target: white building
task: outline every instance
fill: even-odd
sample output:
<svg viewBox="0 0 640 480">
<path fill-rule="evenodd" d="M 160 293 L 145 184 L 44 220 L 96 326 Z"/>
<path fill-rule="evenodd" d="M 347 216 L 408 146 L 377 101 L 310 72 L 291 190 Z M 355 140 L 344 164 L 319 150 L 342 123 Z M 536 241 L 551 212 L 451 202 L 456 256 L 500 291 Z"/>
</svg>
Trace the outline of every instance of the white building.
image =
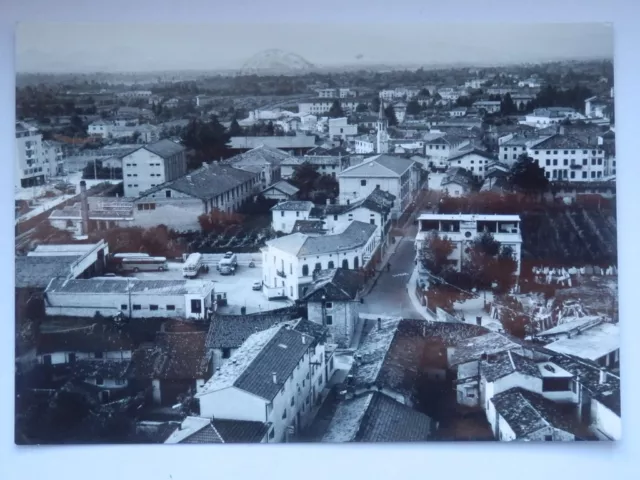
<svg viewBox="0 0 640 480">
<path fill-rule="evenodd" d="M 416 251 L 420 253 L 426 236 L 435 231 L 439 237 L 446 237 L 454 244 L 455 248 L 449 258 L 456 269 L 460 271 L 462 264 L 465 260 L 465 248 L 480 234 L 487 232 L 492 234 L 494 239 L 504 247 L 511 247 L 517 262 L 516 274 L 519 274 L 520 270 L 522 238 L 520 230 L 520 215 L 474 215 L 452 214 L 423 214 L 418 217 L 419 230 L 416 237 Z"/>
<path fill-rule="evenodd" d="M 333 118 L 329 119 L 328 124 L 328 128 L 329 138 L 332 140 L 339 140 L 344 141 L 349 137 L 357 135 L 358 131 L 357 125 L 349 125 L 346 117 L 341 118 Z"/>
<path fill-rule="evenodd" d="M 537 161 L 540 167 L 544 168 L 546 177 L 552 181 L 595 181 L 602 180 L 605 175 L 606 167 L 604 150 L 599 146 L 595 148 L 580 139 L 566 135 L 557 134 L 527 146 L 527 154 L 532 158 Z"/>
<path fill-rule="evenodd" d="M 353 220 L 341 233 L 317 236 L 296 233 L 268 241 L 262 251 L 263 291 L 267 298 L 277 298 L 286 297 L 292 300 L 297 300 L 305 295 L 309 285 L 314 279 L 314 272 L 326 269 L 341 268 L 357 270 L 366 267 L 381 242 L 380 226 Z"/>
<path fill-rule="evenodd" d="M 464 87 L 465 85 L 465 88 L 475 89 L 479 89 L 482 87 L 486 80 L 480 79 L 473 79 L 465 82 Z"/>
<path fill-rule="evenodd" d="M 331 373 L 326 362 L 324 338 L 307 333 L 310 322 L 303 320 L 286 325 L 278 325 L 250 336 L 243 344 L 204 386 L 197 395 L 200 405 L 200 416 L 206 418 L 260 422 L 269 425 L 268 443 L 283 442 L 312 419 L 312 412 Z"/>
<path fill-rule="evenodd" d="M 193 280 L 142 280 L 135 278 L 113 277 L 98 277 L 89 279 L 74 279 L 52 278 L 45 291 L 45 311 L 48 316 L 92 317 L 97 313 L 105 317 L 112 317 L 120 314 L 130 318 L 181 318 L 206 319 L 215 308 L 214 285 L 211 281 Z"/>
<path fill-rule="evenodd" d="M 152 144 L 146 145 L 122 157 L 122 163 L 124 190 L 125 197 L 138 197 L 141 193 L 166 182 L 170 182 L 186 174 L 186 163 L 185 148 L 177 143 L 165 139 Z"/>
<path fill-rule="evenodd" d="M 272 227 L 274 231 L 286 233 L 288 234 L 292 232 L 295 223 L 299 220 L 306 220 L 309 218 L 309 214 L 314 205 L 311 201 L 284 201 L 272 207 Z"/>
<path fill-rule="evenodd" d="M 454 135 L 437 132 L 425 135 L 425 154 L 427 158 L 436 168 L 445 169 L 449 167 L 447 160 L 451 156 L 461 151 L 469 146 L 469 140 Z"/>
<path fill-rule="evenodd" d="M 529 79 L 525 79 L 518 82 L 518 87 L 523 88 L 523 87 L 532 88 L 540 88 L 542 83 L 538 80 L 534 78 L 527 78 Z"/>
<path fill-rule="evenodd" d="M 419 167 L 412 161 L 404 158 L 387 155 L 376 155 L 365 160 L 361 163 L 345 170 L 338 175 L 339 179 L 340 203 L 345 204 L 351 203 L 367 197 L 377 188 L 390 193 L 397 198 L 392 211 L 392 218 L 397 218 L 409 206 L 418 187 Z"/>
<path fill-rule="evenodd" d="M 472 149 L 470 150 L 464 150 L 450 155 L 447 161 L 451 167 L 459 167 L 468 170 L 476 179 L 483 179 L 487 172 L 487 166 L 496 160 L 495 158 L 485 151 L 477 149 Z"/>
<path fill-rule="evenodd" d="M 501 105 L 501 101 L 492 101 L 480 100 L 482 101 L 477 101 L 473 103 L 473 107 L 479 110 L 483 110 L 489 113 L 495 113 L 500 111 Z"/>
<path fill-rule="evenodd" d="M 315 115 L 322 115 L 328 113 L 333 105 L 334 101 L 338 100 L 342 108 L 345 113 L 354 112 L 359 104 L 363 102 L 353 98 L 322 98 L 298 103 L 298 111 L 300 115 L 312 114 Z"/>
<path fill-rule="evenodd" d="M 281 162 L 290 158 L 289 153 L 273 148 L 262 145 L 225 160 L 224 163 L 228 164 L 236 168 L 260 174 L 261 186 L 264 190 L 269 186 L 277 182 L 281 179 Z"/>
<path fill-rule="evenodd" d="M 354 140 L 354 150 L 356 154 L 373 154 L 376 152 L 377 142 L 377 136 L 370 134 L 366 134 L 356 137 Z"/>
<path fill-rule="evenodd" d="M 217 444 L 238 443 L 242 444 L 255 443 L 268 443 L 268 435 L 269 425 L 262 422 L 258 422 L 235 420 L 225 420 L 210 418 L 191 416 L 187 416 L 176 429 L 164 442 L 166 444 Z"/>
<path fill-rule="evenodd" d="M 15 178 L 14 183 L 17 188 L 23 188 L 43 184 L 50 169 L 50 164 L 45 154 L 42 140 L 42 136 L 38 129 L 24 122 L 16 122 L 15 143 L 16 141 L 15 166 Z"/>
<path fill-rule="evenodd" d="M 268 199 L 280 201 L 287 201 L 293 199 L 299 191 L 299 189 L 285 180 L 281 180 L 268 187 L 261 192 L 261 195 Z"/>
<path fill-rule="evenodd" d="M 61 144 L 59 142 L 43 140 L 42 143 L 43 161 L 46 171 L 45 178 L 48 178 L 62 174 L 64 165 L 63 156 L 63 152 Z"/>
<path fill-rule="evenodd" d="M 548 107 L 544 108 L 535 109 L 532 113 L 525 115 L 525 119 L 518 122 L 521 124 L 533 126 L 539 128 L 543 128 L 552 125 L 558 124 L 565 120 L 582 120 L 586 117 L 574 109 L 567 107 Z"/>
</svg>

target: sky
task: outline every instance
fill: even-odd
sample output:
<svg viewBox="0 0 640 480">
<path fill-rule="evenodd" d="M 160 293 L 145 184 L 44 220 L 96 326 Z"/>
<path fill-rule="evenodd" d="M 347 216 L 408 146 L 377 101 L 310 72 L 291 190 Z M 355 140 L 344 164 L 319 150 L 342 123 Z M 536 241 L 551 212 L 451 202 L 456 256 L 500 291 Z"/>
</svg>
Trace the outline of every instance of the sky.
<svg viewBox="0 0 640 480">
<path fill-rule="evenodd" d="M 279 49 L 297 54 L 318 67 L 374 63 L 399 64 L 476 63 L 482 65 L 490 64 L 535 62 L 572 59 L 613 58 L 613 29 L 611 25 L 594 23 L 556 24 L 267 24 L 215 24 L 203 25 L 185 24 L 173 25 L 151 24 L 49 24 L 21 23 L 16 30 L 16 67 L 19 72 L 81 72 L 102 71 L 113 72 L 136 71 L 240 69 L 253 56 L 266 49 Z"/>
</svg>

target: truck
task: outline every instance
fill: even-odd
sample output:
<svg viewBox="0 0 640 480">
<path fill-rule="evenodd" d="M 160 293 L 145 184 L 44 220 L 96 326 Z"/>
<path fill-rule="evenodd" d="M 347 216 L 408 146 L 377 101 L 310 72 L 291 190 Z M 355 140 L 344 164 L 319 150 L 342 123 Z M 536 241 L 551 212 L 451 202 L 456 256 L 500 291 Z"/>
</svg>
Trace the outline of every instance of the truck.
<svg viewBox="0 0 640 480">
<path fill-rule="evenodd" d="M 182 268 L 183 273 L 183 277 L 188 278 L 195 278 L 203 268 L 203 259 L 202 254 L 198 253 L 191 253 L 187 258 Z"/>
<path fill-rule="evenodd" d="M 223 257 L 218 264 L 218 268 L 219 272 L 223 275 L 228 275 L 234 272 L 237 267 L 237 254 L 230 252 L 226 252 Z"/>
</svg>

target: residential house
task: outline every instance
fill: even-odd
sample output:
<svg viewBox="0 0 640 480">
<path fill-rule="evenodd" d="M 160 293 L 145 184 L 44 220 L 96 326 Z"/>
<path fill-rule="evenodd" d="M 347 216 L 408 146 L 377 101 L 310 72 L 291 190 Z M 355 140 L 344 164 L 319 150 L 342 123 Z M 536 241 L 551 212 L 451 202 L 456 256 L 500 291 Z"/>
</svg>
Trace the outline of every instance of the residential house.
<svg viewBox="0 0 640 480">
<path fill-rule="evenodd" d="M 452 117 L 462 117 L 466 115 L 468 109 L 465 107 L 457 107 L 450 110 L 449 111 L 449 115 Z"/>
<path fill-rule="evenodd" d="M 487 113 L 495 113 L 500 111 L 501 105 L 501 101 L 493 101 L 481 100 L 473 103 L 473 107 L 479 110 L 479 111 L 483 111 Z"/>
<path fill-rule="evenodd" d="M 516 134 L 511 133 L 499 138 L 498 139 L 499 160 L 509 166 L 513 165 L 521 155 L 528 153 L 528 149 L 533 145 L 549 137 L 548 136 Z"/>
<path fill-rule="evenodd" d="M 472 176 L 477 179 L 483 179 L 487 172 L 486 168 L 488 164 L 495 160 L 495 158 L 485 151 L 477 148 L 473 148 L 469 150 L 463 150 L 448 157 L 447 161 L 451 167 L 459 167 L 471 172 Z"/>
<path fill-rule="evenodd" d="M 201 417 L 225 420 L 238 420 L 260 422 L 269 425 L 268 442 L 284 442 L 300 428 L 304 427 L 311 418 L 311 413 L 319 399 L 319 395 L 326 386 L 328 371 L 324 335 L 306 324 L 311 322 L 304 320 L 285 325 L 278 325 L 251 335 L 205 385 L 197 395 L 199 400 Z M 312 335 L 309 331 L 318 332 Z"/>
<path fill-rule="evenodd" d="M 392 218 L 397 218 L 409 207 L 419 186 L 418 182 L 419 172 L 418 166 L 409 159 L 388 155 L 376 155 L 365 160 L 361 163 L 345 170 L 338 175 L 339 180 L 340 204 L 348 204 L 367 197 L 374 190 L 378 188 L 395 196 L 396 200 L 391 213 Z"/>
<path fill-rule="evenodd" d="M 467 195 L 473 190 L 474 176 L 469 170 L 459 167 L 455 167 L 448 169 L 441 181 L 442 192 L 452 197 L 459 197 Z"/>
<path fill-rule="evenodd" d="M 263 190 L 260 194 L 267 199 L 281 201 L 288 201 L 293 200 L 299 191 L 299 189 L 290 183 L 284 180 L 280 180 Z"/>
<path fill-rule="evenodd" d="M 534 109 L 532 113 L 525 115 L 525 119 L 520 121 L 520 123 L 534 126 L 539 128 L 546 127 L 550 125 L 558 124 L 566 120 L 584 120 L 585 116 L 575 110 L 575 109 L 567 107 L 548 107 L 544 108 Z"/>
<path fill-rule="evenodd" d="M 92 317 L 97 313 L 103 317 L 154 318 L 181 318 L 206 319 L 215 308 L 214 285 L 211 281 L 195 280 L 142 280 L 137 278 L 115 277 L 99 277 L 88 279 L 72 279 L 55 277 L 50 279 L 44 293 L 45 310 L 47 315 L 58 315 L 76 317 Z"/>
<path fill-rule="evenodd" d="M 212 376 L 212 365 L 210 355 L 205 346 L 207 331 L 189 331 L 185 332 L 158 332 L 153 343 L 143 344 L 133 352 L 129 377 L 139 388 L 151 390 L 151 400 L 155 405 L 172 406 L 179 402 L 184 396 L 196 394 L 201 391 L 205 383 Z"/>
<path fill-rule="evenodd" d="M 368 104 L 368 102 L 362 98 L 317 98 L 309 101 L 299 102 L 298 105 L 298 112 L 301 114 L 305 114 L 322 115 L 328 113 L 336 100 L 339 101 L 341 107 L 345 113 L 354 112 L 360 103 Z"/>
<path fill-rule="evenodd" d="M 235 420 L 221 420 L 221 419 L 187 416 L 180 424 L 167 438 L 164 442 L 166 444 L 186 444 L 239 443 L 243 444 L 252 443 L 268 443 L 268 424 L 261 422 Z"/>
<path fill-rule="evenodd" d="M 438 424 L 426 415 L 407 406 L 382 393 L 374 392 L 369 392 L 339 404 L 321 442 L 367 442 L 422 442 L 430 440 Z"/>
<path fill-rule="evenodd" d="M 375 153 L 377 141 L 376 135 L 372 134 L 366 134 L 358 136 L 354 139 L 354 150 L 356 154 L 368 154 Z"/>
<path fill-rule="evenodd" d="M 319 236 L 296 233 L 268 241 L 262 251 L 263 291 L 267 298 L 287 297 L 293 300 L 297 300 L 305 295 L 309 285 L 314 280 L 315 272 L 325 269 L 331 269 L 340 267 L 357 269 L 366 268 L 378 249 L 380 242 L 379 226 L 353 220 L 341 233 Z"/>
<path fill-rule="evenodd" d="M 297 220 L 294 225 L 291 233 L 298 233 L 305 234 L 311 236 L 318 236 L 323 235 L 327 233 L 324 223 L 320 220 Z"/>
<path fill-rule="evenodd" d="M 268 136 L 246 137 L 231 137 L 229 144 L 229 149 L 241 152 L 245 152 L 261 146 L 279 150 L 295 155 L 302 155 L 316 146 L 316 138 L 312 135 L 297 135 L 295 136 Z"/>
<path fill-rule="evenodd" d="M 363 298 L 364 276 L 360 271 L 338 268 L 328 270 L 322 270 L 317 273 L 314 280 L 309 286 L 306 294 L 303 298 L 307 305 L 307 317 L 310 321 L 322 325 L 328 329 L 330 341 L 342 347 L 348 348 L 353 340 L 356 326 L 359 316 L 361 300 Z"/>
<path fill-rule="evenodd" d="M 348 137 L 357 135 L 358 131 L 358 126 L 354 124 L 349 124 L 346 116 L 341 118 L 333 118 L 329 119 L 328 124 L 328 129 L 329 139 L 336 140 L 345 141 Z"/>
<path fill-rule="evenodd" d="M 522 240 L 520 229 L 521 216 L 515 215 L 432 214 L 423 214 L 418 217 L 419 230 L 416 237 L 416 251 L 421 252 L 425 237 L 431 232 L 435 232 L 442 237 L 446 236 L 454 244 L 455 248 L 449 258 L 456 269 L 460 271 L 462 264 L 465 260 L 464 249 L 467 243 L 473 240 L 476 236 L 486 232 L 491 233 L 495 240 L 503 246 L 512 248 L 518 266 L 515 274 L 519 274 L 520 268 Z"/>
<path fill-rule="evenodd" d="M 142 193 L 158 185 L 178 179 L 186 173 L 186 148 L 176 143 L 165 139 L 152 144 L 142 146 L 136 150 L 123 156 L 122 161 L 124 196 L 133 198 L 137 197 Z"/>
<path fill-rule="evenodd" d="M 16 122 L 15 141 L 16 146 L 15 163 L 15 178 L 14 182 L 16 188 L 24 188 L 43 184 L 48 173 L 50 164 L 45 154 L 43 145 L 42 134 L 34 127 L 24 122 Z"/>
<path fill-rule="evenodd" d="M 261 186 L 264 190 L 271 185 L 279 181 L 281 176 L 280 166 L 280 162 L 289 158 L 289 154 L 278 149 L 262 145 L 260 146 L 225 160 L 224 163 L 239 169 L 248 171 L 260 174 Z"/>
<path fill-rule="evenodd" d="M 299 220 L 307 220 L 314 205 L 311 201 L 298 201 L 293 200 L 281 202 L 271 208 L 272 214 L 272 227 L 274 231 L 279 231 L 287 234 L 292 232 L 295 222 Z"/>
<path fill-rule="evenodd" d="M 199 216 L 216 210 L 227 213 L 235 213 L 243 203 L 258 192 L 260 187 L 260 173 L 241 170 L 230 166 L 213 163 L 204 164 L 201 168 L 174 180 L 159 184 L 143 192 L 135 201 L 135 225 L 149 227 L 162 224 L 177 230 L 200 230 Z"/>
<path fill-rule="evenodd" d="M 463 147 L 468 145 L 467 139 L 453 135 L 441 133 L 433 133 L 425 135 L 425 154 L 436 168 L 444 169 L 448 168 L 448 164 L 446 161 L 450 156 L 460 151 Z"/>
</svg>

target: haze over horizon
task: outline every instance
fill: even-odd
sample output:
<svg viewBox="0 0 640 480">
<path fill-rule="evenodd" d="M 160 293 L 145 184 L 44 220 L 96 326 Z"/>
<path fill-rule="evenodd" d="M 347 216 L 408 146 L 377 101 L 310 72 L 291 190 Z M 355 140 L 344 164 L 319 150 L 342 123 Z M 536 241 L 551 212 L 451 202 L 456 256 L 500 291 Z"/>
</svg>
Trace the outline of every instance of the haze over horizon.
<svg viewBox="0 0 640 480">
<path fill-rule="evenodd" d="M 186 70 L 240 70 L 247 60 L 265 49 L 278 49 L 296 54 L 318 67 L 382 64 L 394 65 L 469 64 L 487 65 L 492 64 L 532 63 L 571 59 L 584 60 L 599 58 L 613 58 L 613 27 L 609 24 L 432 24 L 300 24 L 296 25 L 258 24 L 163 25 L 159 24 L 51 24 L 21 23 L 16 30 L 16 70 L 20 73 L 152 72 Z"/>
</svg>

